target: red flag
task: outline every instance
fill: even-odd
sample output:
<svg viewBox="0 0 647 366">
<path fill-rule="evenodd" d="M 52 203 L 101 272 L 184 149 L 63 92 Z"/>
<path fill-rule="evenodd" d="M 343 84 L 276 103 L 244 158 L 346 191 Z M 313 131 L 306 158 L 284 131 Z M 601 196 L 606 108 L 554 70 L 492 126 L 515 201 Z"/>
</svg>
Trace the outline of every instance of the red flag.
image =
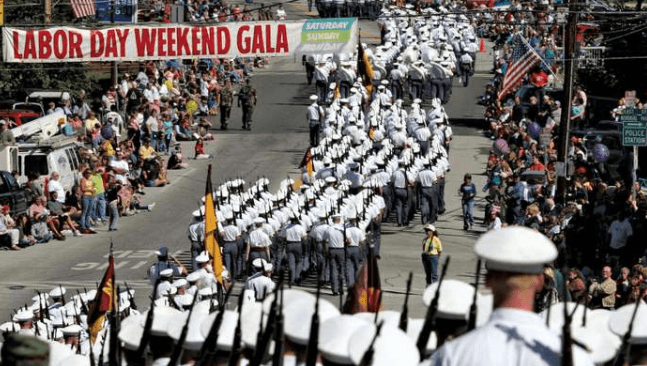
<svg viewBox="0 0 647 366">
<path fill-rule="evenodd" d="M 345 309 L 345 313 L 350 314 L 354 314 L 360 312 L 377 312 L 381 310 L 382 306 L 381 300 L 382 296 L 380 276 L 376 257 L 371 253 L 368 258 L 363 264 L 353 286 L 349 291 Z"/>
<path fill-rule="evenodd" d="M 72 6 L 73 12 L 75 18 L 80 18 L 90 16 L 94 16 L 96 13 L 96 9 L 94 0 L 70 0 Z"/>
<path fill-rule="evenodd" d="M 94 344 L 98 334 L 103 328 L 104 324 L 104 320 L 106 313 L 112 310 L 116 303 L 116 296 L 114 278 L 114 256 L 110 253 L 108 266 L 95 296 L 94 303 L 88 312 L 87 322 L 90 332 L 91 343 Z"/>
</svg>

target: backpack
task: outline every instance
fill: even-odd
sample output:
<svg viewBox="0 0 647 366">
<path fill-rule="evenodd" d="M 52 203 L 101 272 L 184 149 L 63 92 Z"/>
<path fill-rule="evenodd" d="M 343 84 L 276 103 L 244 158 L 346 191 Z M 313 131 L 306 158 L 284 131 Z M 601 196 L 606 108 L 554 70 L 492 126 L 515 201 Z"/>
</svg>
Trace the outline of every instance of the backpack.
<svg viewBox="0 0 647 366">
<path fill-rule="evenodd" d="M 248 87 L 244 87 L 240 89 L 238 96 L 239 100 L 244 104 L 248 104 L 249 102 L 249 96 L 250 90 Z"/>
</svg>

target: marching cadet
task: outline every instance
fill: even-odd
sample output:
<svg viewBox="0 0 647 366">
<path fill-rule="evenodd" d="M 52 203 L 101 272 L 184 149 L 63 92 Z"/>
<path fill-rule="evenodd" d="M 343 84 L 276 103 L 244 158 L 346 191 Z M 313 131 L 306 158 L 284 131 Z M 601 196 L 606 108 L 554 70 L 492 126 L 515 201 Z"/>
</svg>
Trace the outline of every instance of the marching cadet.
<svg viewBox="0 0 647 366">
<path fill-rule="evenodd" d="M 258 258 L 261 258 L 267 261 L 270 261 L 270 248 L 272 245 L 272 241 L 267 233 L 263 229 L 265 222 L 264 218 L 258 217 L 253 220 L 255 227 L 249 234 L 246 244 L 246 249 L 245 260 L 248 264 Z"/>
<path fill-rule="evenodd" d="M 246 84 L 239 90 L 238 97 L 238 107 L 242 109 L 243 114 L 242 118 L 243 128 L 245 130 L 251 130 L 252 117 L 254 109 L 254 107 L 257 103 L 257 94 L 255 89 L 251 85 L 251 75 L 247 75 Z"/>
<path fill-rule="evenodd" d="M 346 250 L 347 267 L 348 273 L 347 272 L 348 287 L 353 286 L 356 277 L 362 265 L 364 257 L 363 248 L 366 238 L 365 231 L 357 227 L 357 217 L 355 212 L 352 212 L 348 218 L 349 225 L 345 230 L 346 241 L 347 245 Z"/>
<path fill-rule="evenodd" d="M 319 106 L 317 102 L 319 98 L 317 95 L 311 95 L 310 99 L 313 103 L 308 107 L 307 114 L 307 118 L 309 126 L 310 138 L 310 146 L 314 147 L 319 145 L 319 135 L 322 128 L 321 124 L 323 120 L 324 113 L 323 108 Z"/>
<path fill-rule="evenodd" d="M 198 268 L 195 258 L 204 250 L 204 206 L 202 206 L 197 210 L 192 213 L 193 219 L 191 223 L 188 228 L 188 236 L 191 243 L 191 251 L 192 269 L 194 270 Z"/>
<path fill-rule="evenodd" d="M 151 266 L 148 270 L 148 276 L 149 284 L 154 285 L 159 276 L 162 271 L 169 268 L 173 270 L 173 275 L 177 277 L 181 276 L 185 276 L 187 273 L 185 266 L 174 257 L 170 256 L 174 263 L 169 262 L 168 247 L 162 246 L 155 253 L 157 257 L 158 262 Z"/>
<path fill-rule="evenodd" d="M 59 286 L 49 292 L 49 297 L 53 303 L 48 306 L 48 312 L 51 320 L 53 324 L 63 324 L 63 320 L 66 316 L 66 311 L 64 305 L 65 300 L 64 298 L 66 291 L 65 287 Z"/>
<path fill-rule="evenodd" d="M 210 264 L 210 258 L 207 252 L 203 251 L 196 259 L 198 265 L 198 269 L 189 275 L 187 276 L 187 280 L 192 286 L 186 291 L 193 296 L 199 289 L 206 288 L 216 288 L 217 280 L 213 272 L 213 268 Z M 194 290 L 194 282 L 196 287 Z"/>
<path fill-rule="evenodd" d="M 399 166 L 398 170 L 393 173 L 391 180 L 393 185 L 394 191 L 397 220 L 397 227 L 406 226 L 409 224 L 408 219 L 410 207 L 410 196 L 409 189 L 413 182 L 412 178 L 407 175 L 406 168 L 406 163 L 404 159 L 400 159 L 398 162 Z"/>
<path fill-rule="evenodd" d="M 436 202 L 437 202 L 436 192 L 433 187 L 436 180 L 436 175 L 431 168 L 431 160 L 425 159 L 423 168 L 418 172 L 416 180 L 419 185 L 420 193 L 420 202 L 421 220 L 423 225 L 432 224 L 436 221 L 438 213 L 437 212 Z"/>
<path fill-rule="evenodd" d="M 218 96 L 218 104 L 220 108 L 220 116 L 221 130 L 226 130 L 228 125 L 228 121 L 230 117 L 231 109 L 233 102 L 233 91 L 231 83 L 231 79 L 227 78 L 224 84 L 220 89 Z"/>
<path fill-rule="evenodd" d="M 220 231 L 220 236 L 223 241 L 222 244 L 222 252 L 224 265 L 231 271 L 232 279 L 239 275 L 239 270 L 236 264 L 238 253 L 238 242 L 241 238 L 241 233 L 235 223 L 233 212 L 228 212 L 225 217 L 226 221 L 226 225 L 224 225 Z"/>
<path fill-rule="evenodd" d="M 89 350 L 89 339 L 82 343 L 80 340 L 82 329 L 80 325 L 76 324 L 73 324 L 61 329 L 63 336 L 64 340 L 64 344 L 68 345 L 73 351 L 84 355 L 88 354 Z"/>
<path fill-rule="evenodd" d="M 290 274 L 290 281 L 289 283 L 291 286 L 301 282 L 302 252 L 303 240 L 307 240 L 307 233 L 304 227 L 299 222 L 299 218 L 297 214 L 290 211 L 289 216 L 290 223 L 283 228 L 279 235 L 285 241 L 286 245 L 285 247 L 288 258 L 288 262 Z"/>
<path fill-rule="evenodd" d="M 326 231 L 331 227 L 328 224 L 328 216 L 325 207 L 321 207 L 318 211 L 318 220 L 311 229 L 309 234 L 312 246 L 311 252 L 315 254 L 312 260 L 318 274 L 318 279 L 321 283 L 325 283 L 329 282 L 329 278 L 327 258 L 324 253 L 325 243 L 325 237 Z"/>
<path fill-rule="evenodd" d="M 486 276 L 485 284 L 493 290 L 494 309 L 488 321 L 481 327 L 445 344 L 432 356 L 432 365 L 494 365 L 517 364 L 521 362 L 525 365 L 562 365 L 561 351 L 562 343 L 559 336 L 548 329 L 541 317 L 533 312 L 534 295 L 542 290 L 544 282 L 543 269 L 545 265 L 555 260 L 557 256 L 557 251 L 553 243 L 542 234 L 523 227 L 508 227 L 497 231 L 490 231 L 479 238 L 474 248 L 476 254 L 485 261 L 488 272 Z M 573 365 L 592 365 L 590 358 L 581 348 L 573 347 Z"/>
<path fill-rule="evenodd" d="M 346 274 L 345 247 L 344 229 L 341 223 L 341 215 L 338 214 L 333 216 L 333 225 L 328 228 L 324 237 L 326 243 L 324 250 L 328 259 L 328 265 L 330 272 L 331 287 L 333 296 L 339 295 L 339 292 L 345 282 L 347 282 L 345 278 Z"/>
<path fill-rule="evenodd" d="M 252 264 L 256 273 L 247 280 L 245 284 L 245 289 L 254 291 L 256 301 L 264 301 L 268 295 L 274 292 L 276 285 L 272 280 L 273 265 L 261 258 L 257 258 Z"/>
<path fill-rule="evenodd" d="M 326 66 L 326 62 L 324 60 L 320 60 L 317 65 L 314 72 L 315 88 L 316 86 L 317 95 L 320 100 L 326 100 L 326 90 L 328 86 L 328 79 L 330 71 Z"/>
</svg>

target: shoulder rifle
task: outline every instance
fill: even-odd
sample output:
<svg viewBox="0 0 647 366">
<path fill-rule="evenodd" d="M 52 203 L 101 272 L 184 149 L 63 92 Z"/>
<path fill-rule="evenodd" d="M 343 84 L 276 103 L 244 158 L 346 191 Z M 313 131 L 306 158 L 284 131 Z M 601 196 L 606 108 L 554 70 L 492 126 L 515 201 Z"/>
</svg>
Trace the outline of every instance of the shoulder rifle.
<svg viewBox="0 0 647 366">
<path fill-rule="evenodd" d="M 400 329 L 405 332 L 407 331 L 408 323 L 408 301 L 411 288 L 413 272 L 409 272 L 409 277 L 407 282 L 407 286 L 404 303 L 402 309 L 401 315 L 400 316 L 399 329 Z"/>
<path fill-rule="evenodd" d="M 217 342 L 219 334 L 218 333 L 223 320 L 224 314 L 224 304 L 216 316 L 207 336 L 204 342 L 200 351 L 200 356 L 196 365 L 203 366 L 209 365 L 212 360 L 217 352 Z M 226 293 L 223 304 L 227 303 L 232 291 L 235 286 L 233 284 Z"/>
<path fill-rule="evenodd" d="M 196 293 L 193 298 L 188 314 L 187 319 L 183 327 L 177 344 L 169 361 L 168 366 L 175 366 L 179 360 L 181 355 L 184 343 L 185 343 L 192 314 L 196 301 L 198 297 Z"/>
<path fill-rule="evenodd" d="M 436 315 L 438 307 L 438 303 L 440 294 L 440 289 L 450 261 L 450 257 L 448 256 L 443 266 L 440 278 L 439 277 L 438 286 L 436 290 L 435 295 L 427 311 L 423 326 L 417 341 L 417 347 L 419 351 L 421 359 L 425 359 L 426 348 L 431 332 L 436 328 Z"/>
<path fill-rule="evenodd" d="M 238 301 L 238 313 L 237 324 L 235 329 L 233 342 L 232 349 L 230 353 L 230 357 L 228 362 L 228 366 L 237 366 L 240 358 L 241 350 L 241 323 L 242 311 L 244 299 L 244 295 L 245 289 L 243 288 L 239 296 Z"/>
<path fill-rule="evenodd" d="M 475 277 L 474 292 L 472 303 L 470 307 L 469 317 L 468 322 L 468 331 L 472 330 L 476 328 L 476 322 L 478 306 L 477 301 L 479 281 L 480 279 L 481 259 L 478 259 L 477 261 Z"/>
</svg>

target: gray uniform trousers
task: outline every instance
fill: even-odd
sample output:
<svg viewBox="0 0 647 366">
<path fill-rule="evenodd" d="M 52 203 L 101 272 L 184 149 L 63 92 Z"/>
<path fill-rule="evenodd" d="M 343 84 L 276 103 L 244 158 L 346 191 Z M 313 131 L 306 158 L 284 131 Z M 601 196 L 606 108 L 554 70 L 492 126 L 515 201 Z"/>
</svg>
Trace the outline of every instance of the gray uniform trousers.
<svg viewBox="0 0 647 366">
<path fill-rule="evenodd" d="M 346 275 L 344 270 L 346 266 L 345 261 L 345 248 L 329 248 L 329 263 L 331 283 L 332 292 L 334 293 L 338 292 L 343 285 Z"/>
<path fill-rule="evenodd" d="M 436 220 L 437 214 L 437 200 L 435 191 L 433 187 L 421 187 L 421 200 L 420 204 L 421 214 L 421 220 L 423 225 L 431 223 L 433 224 Z"/>
<path fill-rule="evenodd" d="M 231 277 L 234 278 L 238 270 L 237 267 L 238 248 L 238 244 L 235 240 L 230 242 L 223 242 L 223 260 L 225 265 L 229 272 Z"/>
<path fill-rule="evenodd" d="M 290 274 L 290 285 L 294 285 L 298 279 L 299 282 L 300 280 L 302 262 L 302 245 L 301 240 L 297 242 L 287 242 L 286 248 L 286 252 L 288 257 L 288 262 Z"/>
<path fill-rule="evenodd" d="M 356 277 L 361 267 L 363 260 L 362 252 L 360 246 L 350 246 L 346 248 L 347 262 L 346 260 L 347 274 L 347 282 L 349 287 L 353 285 Z"/>
</svg>

